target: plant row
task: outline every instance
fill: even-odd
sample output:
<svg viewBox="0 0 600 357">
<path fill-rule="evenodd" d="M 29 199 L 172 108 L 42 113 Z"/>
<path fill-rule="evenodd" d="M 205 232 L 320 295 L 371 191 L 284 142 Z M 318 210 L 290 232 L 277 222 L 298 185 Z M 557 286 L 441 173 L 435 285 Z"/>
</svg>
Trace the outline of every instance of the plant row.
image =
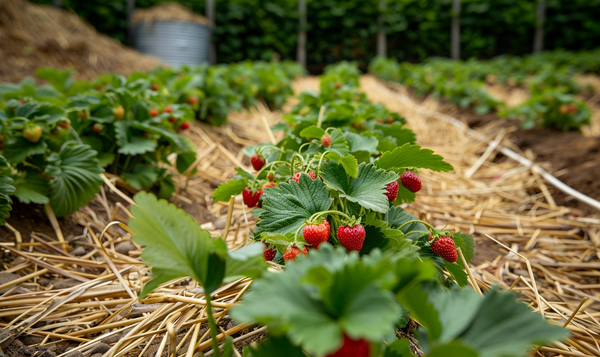
<svg viewBox="0 0 600 357">
<path fill-rule="evenodd" d="M 415 144 L 414 134 L 404 126 L 405 120 L 381 105 L 370 103 L 358 89 L 358 69 L 349 63 L 328 67 L 321 79 L 320 93 L 306 92 L 299 96 L 299 104 L 273 130 L 284 130 L 285 136 L 279 143 L 264 144 L 246 149 L 254 170 L 248 173 L 239 167 L 234 178 L 218 187 L 213 196 L 214 201 L 227 201 L 239 193 L 257 221 L 251 243 L 236 251 L 229 251 L 223 239 L 210 237 L 193 219 L 175 206 L 146 193 L 137 194 L 129 223 L 136 241 L 146 247 L 141 257 L 152 267 L 152 280 L 143 288 L 141 299 L 159 286 L 175 278 L 190 276 L 204 288 L 214 355 L 233 356 L 232 338 L 226 339 L 222 353 L 217 338 L 218 330 L 212 315 L 212 296 L 222 283 L 245 277 L 257 278 L 242 304 L 232 308 L 230 315 L 238 322 L 253 322 L 269 326 L 269 338 L 257 346 L 246 348 L 243 356 L 365 356 L 414 357 L 408 339 L 397 339 L 400 333 L 416 334 L 427 356 L 521 356 L 529 343 L 542 343 L 562 338 L 566 330 L 546 323 L 509 293 L 493 289 L 482 297 L 469 288 L 465 265 L 474 255 L 474 239 L 468 234 L 436 229 L 399 207 L 399 203 L 412 201 L 422 185 L 418 169 L 448 172 L 453 168 L 440 156 Z M 266 260 L 286 265 L 283 272 L 265 272 Z M 415 331 L 411 318 L 416 319 L 421 327 Z"/>
<path fill-rule="evenodd" d="M 522 57 L 509 57 L 503 56 L 487 61 L 470 60 L 466 61 L 455 61 L 447 59 L 435 58 L 428 60 L 421 64 L 401 63 L 387 58 L 377 58 L 370 65 L 369 71 L 381 79 L 399 82 L 413 89 L 417 95 L 431 94 L 436 97 L 441 97 L 463 108 L 472 108 L 476 114 L 484 115 L 491 111 L 497 111 L 500 116 L 512 119 L 520 119 L 522 128 L 531 128 L 535 126 L 565 130 L 580 130 L 581 126 L 589 124 L 592 110 L 583 102 L 574 97 L 583 90 L 575 81 L 575 74 L 591 71 L 597 71 L 600 66 L 598 59 L 598 50 L 585 53 L 569 53 L 565 52 L 547 53 Z M 512 87 L 526 87 L 532 97 L 518 107 L 510 108 L 487 92 L 486 85 L 499 83 Z M 591 87 L 586 91 L 594 91 Z"/>
<path fill-rule="evenodd" d="M 277 109 L 291 93 L 290 80 L 303 72 L 300 67 L 292 63 L 259 63 L 245 62 L 229 66 L 193 67 L 178 69 L 158 69 L 149 73 L 135 73 L 126 78 L 121 75 L 104 75 L 92 81 L 73 81 L 70 71 L 42 68 L 37 71 L 37 76 L 51 84 L 37 87 L 33 79 L 28 78 L 17 84 L 0 84 L 0 159 L 2 182 L 0 194 L 0 217 L 7 218 L 11 207 L 11 196 L 25 203 L 49 204 L 57 216 L 64 216 L 84 205 L 98 193 L 103 180 L 100 174 L 104 172 L 118 176 L 122 184 L 131 191 L 150 190 L 167 199 L 176 190 L 170 172 L 176 169 L 180 174 L 195 169 L 191 166 L 196 160 L 196 149 L 193 143 L 178 132 L 188 129 L 192 120 L 197 119 L 214 124 L 223 124 L 229 112 L 252 106 L 260 100 Z"/>
</svg>

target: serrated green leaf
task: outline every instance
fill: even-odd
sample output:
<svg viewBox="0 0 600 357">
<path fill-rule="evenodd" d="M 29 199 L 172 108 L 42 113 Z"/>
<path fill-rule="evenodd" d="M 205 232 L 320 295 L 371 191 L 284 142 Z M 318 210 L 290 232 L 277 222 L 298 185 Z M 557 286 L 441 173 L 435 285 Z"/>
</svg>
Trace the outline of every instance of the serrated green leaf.
<svg viewBox="0 0 600 357">
<path fill-rule="evenodd" d="M 427 355 L 429 357 L 481 357 L 478 353 L 469 346 L 465 345 L 458 341 L 453 341 L 453 342 L 433 348 Z"/>
<path fill-rule="evenodd" d="M 18 176 L 14 182 L 15 190 L 14 194 L 22 203 L 28 203 L 45 204 L 49 202 L 48 196 L 50 192 L 50 183 L 48 179 L 42 176 L 40 172 L 34 169 L 26 167 L 23 167 L 20 171 Z"/>
<path fill-rule="evenodd" d="M 44 140 L 40 140 L 36 143 L 33 143 L 23 137 L 13 137 L 7 140 L 3 153 L 4 157 L 11 163 L 15 164 L 21 162 L 30 156 L 44 153 L 47 148 L 47 146 Z"/>
<path fill-rule="evenodd" d="M 254 233 L 256 235 L 265 232 L 272 234 L 278 234 L 295 233 L 300 226 L 315 213 L 326 211 L 331 205 L 333 201 L 324 183 L 319 179 L 312 180 L 307 174 L 303 173 L 300 177 L 299 184 L 291 180 L 287 183 L 282 183 L 277 187 L 273 187 L 264 191 L 262 196 L 263 202 L 263 210 L 257 223 L 257 228 Z"/>
<path fill-rule="evenodd" d="M 240 194 L 247 185 L 246 179 L 240 179 L 238 180 L 231 180 L 225 183 L 220 184 L 217 188 L 213 193 L 213 202 L 228 202 L 231 196 L 236 196 Z"/>
<path fill-rule="evenodd" d="M 269 334 L 269 338 L 262 342 L 256 346 L 250 346 L 244 349 L 245 352 L 249 351 L 248 355 L 244 354 L 244 357 L 279 357 L 283 356 L 290 357 L 306 357 L 301 348 L 292 344 L 287 337 Z"/>
<path fill-rule="evenodd" d="M 5 218 L 9 218 L 12 207 L 12 201 L 10 195 L 15 192 L 15 188 L 13 185 L 13 179 L 7 175 L 11 175 L 11 169 L 6 159 L 2 156 L 0 156 L 0 225 L 6 225 Z"/>
<path fill-rule="evenodd" d="M 140 192 L 133 197 L 137 205 L 132 207 L 131 211 L 134 217 L 127 222 L 134 233 L 133 240 L 146 247 L 141 257 L 152 267 L 152 279 L 144 287 L 140 295 L 140 299 L 160 285 L 171 280 L 182 277 L 189 276 L 195 280 L 209 292 L 221 283 L 221 279 L 227 278 L 227 266 L 222 274 L 217 274 L 221 267 L 222 263 L 216 264 L 214 259 L 225 259 L 225 264 L 232 266 L 228 269 L 235 277 L 241 274 L 251 277 L 258 277 L 266 265 L 262 256 L 262 250 L 258 250 L 252 246 L 245 247 L 246 251 L 238 252 L 234 254 L 228 253 L 222 240 L 211 238 L 209 233 L 201 228 L 199 224 L 182 210 L 165 200 L 158 200 L 154 195 L 144 192 Z M 215 274 L 221 278 L 215 280 Z M 256 260 L 257 255 L 263 260 Z"/>
<path fill-rule="evenodd" d="M 410 191 L 402 185 L 400 183 L 398 191 L 398 194 L 393 204 L 395 206 L 399 205 L 403 203 L 409 203 L 414 201 L 416 197 L 416 193 L 414 193 Z"/>
<path fill-rule="evenodd" d="M 471 235 L 464 233 L 458 232 L 451 235 L 454 241 L 457 249 L 460 247 L 466 260 L 468 264 L 473 257 L 475 252 L 475 243 L 473 238 Z"/>
<path fill-rule="evenodd" d="M 142 164 L 138 164 L 133 167 L 132 171 L 123 174 L 123 179 L 130 185 L 134 188 L 138 190 L 146 190 L 151 188 L 155 183 L 158 179 L 158 167 L 150 166 Z"/>
<path fill-rule="evenodd" d="M 411 214 L 405 211 L 400 207 L 392 207 L 388 212 L 386 218 L 390 228 L 399 229 L 397 228 L 403 227 L 400 229 L 404 234 L 408 234 L 405 238 L 416 240 L 423 233 L 413 233 L 416 231 L 424 232 L 428 232 L 427 228 L 423 223 L 415 222 L 409 223 L 405 225 L 408 221 L 418 220 L 418 218 Z"/>
<path fill-rule="evenodd" d="M 322 171 L 321 175 L 325 183 L 329 188 L 340 192 L 340 197 L 345 198 L 351 202 L 355 202 L 366 209 L 370 209 L 377 212 L 386 213 L 389 208 L 389 202 L 385 194 L 386 185 L 400 178 L 395 172 L 390 172 L 386 173 L 385 170 L 378 169 L 372 164 L 361 163 L 358 168 L 358 174 L 356 178 L 349 178 L 342 164 L 339 164 L 334 161 L 330 161 L 322 166 Z"/>
<path fill-rule="evenodd" d="M 196 160 L 196 153 L 197 152 L 193 151 L 191 152 L 187 152 L 181 153 L 177 155 L 176 163 L 176 167 L 177 171 L 181 174 L 184 174 Z"/>
<path fill-rule="evenodd" d="M 105 171 L 98 164 L 97 157 L 97 152 L 93 150 L 87 145 L 74 145 L 67 146 L 59 153 L 54 153 L 48 157 L 48 165 L 45 170 L 45 174 L 53 178 L 50 183 L 51 191 L 49 198 L 52 207 L 56 216 L 61 217 L 73 212 L 82 206 L 86 205 L 100 190 L 100 186 L 104 181 L 99 175 Z"/>
<path fill-rule="evenodd" d="M 350 132 L 345 132 L 344 135 L 349 144 L 349 148 L 350 152 L 354 153 L 360 151 L 368 152 L 369 154 L 373 154 L 377 152 L 378 141 L 376 137 L 363 135 Z"/>
<path fill-rule="evenodd" d="M 411 168 L 420 168 L 429 169 L 435 171 L 440 171 L 447 172 L 453 170 L 453 167 L 449 164 L 443 161 L 443 157 L 439 155 L 434 154 L 432 150 L 427 149 L 423 149 L 418 145 L 412 145 L 408 143 L 395 149 L 391 152 L 384 153 L 375 163 L 377 167 L 388 170 L 392 169 Z"/>
<path fill-rule="evenodd" d="M 414 355 L 410 349 L 410 344 L 409 340 L 405 338 L 406 339 L 397 340 L 393 342 L 386 346 L 383 357 L 413 357 Z"/>
<path fill-rule="evenodd" d="M 320 128 L 315 125 L 307 127 L 300 132 L 300 137 L 308 138 L 319 139 L 325 134 L 325 130 L 324 130 Z"/>
<path fill-rule="evenodd" d="M 119 121 L 115 123 L 115 133 L 117 144 L 119 147 L 118 152 L 127 155 L 137 155 L 155 151 L 157 146 L 156 142 L 150 138 L 146 138 L 140 135 L 134 135 L 130 128 L 132 122 Z"/>
<path fill-rule="evenodd" d="M 356 158 L 352 155 L 347 155 L 340 159 L 339 161 L 343 166 L 346 172 L 350 177 L 355 178 L 358 176 L 358 163 Z"/>
<path fill-rule="evenodd" d="M 381 125 L 377 125 L 376 128 L 382 131 L 385 136 L 390 136 L 396 139 L 396 146 L 401 146 L 407 143 L 411 143 L 411 144 L 416 142 L 416 138 L 415 134 L 411 129 L 405 128 L 401 125 L 396 124 L 392 125 L 385 126 Z"/>
<path fill-rule="evenodd" d="M 449 263 L 448 261 L 444 260 L 444 265 L 446 269 L 452 276 L 456 282 L 460 287 L 463 287 L 468 285 L 468 276 L 463 267 L 462 262 L 459 264 L 455 262 L 456 263 Z"/>
</svg>

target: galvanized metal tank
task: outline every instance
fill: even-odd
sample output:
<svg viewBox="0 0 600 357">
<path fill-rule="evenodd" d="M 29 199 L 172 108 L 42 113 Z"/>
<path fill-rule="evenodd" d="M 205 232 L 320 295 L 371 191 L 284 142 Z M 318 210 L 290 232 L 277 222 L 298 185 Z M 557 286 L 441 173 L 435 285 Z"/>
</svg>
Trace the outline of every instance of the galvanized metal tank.
<svg viewBox="0 0 600 357">
<path fill-rule="evenodd" d="M 182 65 L 198 65 L 210 62 L 209 61 L 210 38 L 211 34 L 209 27 L 193 22 L 175 21 L 169 21 L 162 20 L 150 22 L 140 22 L 134 25 L 134 46 L 141 52 L 158 58 L 165 63 L 176 68 Z"/>
</svg>

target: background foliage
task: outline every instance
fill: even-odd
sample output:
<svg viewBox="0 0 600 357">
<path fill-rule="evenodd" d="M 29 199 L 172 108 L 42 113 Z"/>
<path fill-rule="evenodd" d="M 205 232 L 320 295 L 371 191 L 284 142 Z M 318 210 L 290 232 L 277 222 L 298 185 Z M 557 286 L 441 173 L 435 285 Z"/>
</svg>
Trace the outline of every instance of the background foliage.
<svg viewBox="0 0 600 357">
<path fill-rule="evenodd" d="M 298 24 L 297 0 L 216 0 L 216 21 L 215 38 L 218 61 L 224 63 L 246 59 L 271 59 L 276 53 L 285 59 L 295 59 Z M 307 52 L 309 64 L 332 63 L 341 60 L 358 60 L 363 66 L 375 56 L 379 0 L 307 0 L 308 34 Z M 476 56 L 486 58 L 502 54 L 525 54 L 531 51 L 536 20 L 536 2 L 529 0 L 463 0 L 461 17 L 462 53 L 464 58 Z M 401 60 L 420 61 L 429 56 L 449 56 L 450 49 L 451 0 L 388 0 L 385 18 L 388 37 L 388 56 Z M 600 6 L 600 0 L 575 0 L 569 1 L 547 0 L 545 49 L 561 49 L 575 50 L 590 49 L 600 43 L 600 24 L 595 17 Z M 125 0 L 64 0 L 63 6 L 85 18 L 100 31 L 125 42 L 127 37 L 126 25 Z M 204 0 L 175 0 L 202 15 L 205 8 Z M 166 0 L 136 0 L 136 7 L 146 8 Z M 37 3 L 52 4 L 53 0 L 31 0 Z"/>
</svg>

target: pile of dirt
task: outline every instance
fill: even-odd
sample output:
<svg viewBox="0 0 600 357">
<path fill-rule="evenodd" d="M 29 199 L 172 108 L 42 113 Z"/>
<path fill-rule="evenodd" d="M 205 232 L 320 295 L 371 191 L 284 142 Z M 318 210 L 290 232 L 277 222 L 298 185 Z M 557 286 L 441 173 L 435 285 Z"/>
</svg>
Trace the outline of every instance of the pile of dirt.
<svg viewBox="0 0 600 357">
<path fill-rule="evenodd" d="M 148 9 L 140 9 L 136 10 L 133 16 L 133 23 L 139 23 L 150 24 L 155 21 L 173 21 L 194 22 L 211 28 L 211 22 L 203 16 L 194 13 L 182 5 L 175 3 L 165 3 L 163 4 L 156 5 Z"/>
<path fill-rule="evenodd" d="M 29 4 L 26 0 L 1 0 L 0 5 L 0 73 L 0 82 L 17 82 L 27 76 L 34 76 L 36 69 L 40 67 L 54 67 L 60 69 L 72 68 L 76 70 L 75 79 L 90 79 L 107 72 L 119 73 L 127 75 L 135 71 L 147 71 L 163 65 L 158 59 L 144 55 L 123 45 L 110 37 L 100 34 L 90 25 L 76 15 L 54 7 Z"/>
</svg>

